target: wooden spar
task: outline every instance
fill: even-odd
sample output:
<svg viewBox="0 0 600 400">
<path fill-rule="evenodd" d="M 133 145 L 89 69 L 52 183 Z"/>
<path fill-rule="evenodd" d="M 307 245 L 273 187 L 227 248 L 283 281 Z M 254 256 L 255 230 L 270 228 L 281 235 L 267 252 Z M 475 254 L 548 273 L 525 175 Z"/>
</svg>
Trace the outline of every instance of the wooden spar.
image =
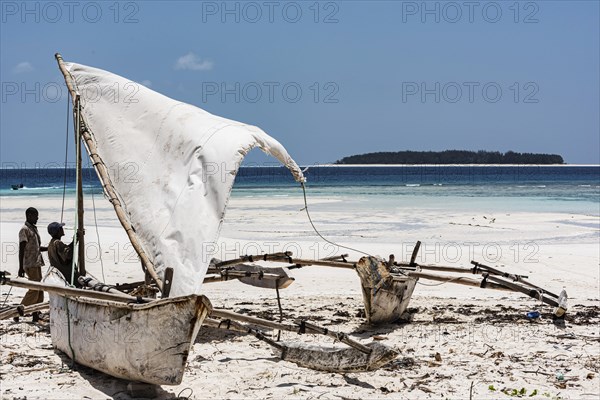
<svg viewBox="0 0 600 400">
<path fill-rule="evenodd" d="M 349 262 L 332 261 L 322 260 L 298 259 L 291 258 L 291 253 L 289 256 L 279 253 L 275 254 L 253 255 L 244 256 L 236 259 L 228 260 L 215 264 L 216 269 L 245 262 L 263 261 L 272 262 L 279 262 L 286 263 L 298 266 L 307 266 L 312 265 L 333 267 L 351 269 L 355 269 L 355 263 Z"/>
<path fill-rule="evenodd" d="M 236 313 L 234 312 L 222 309 L 212 309 L 210 316 L 217 317 L 223 319 L 230 319 L 235 321 L 239 321 L 253 324 L 268 328 L 277 330 L 281 330 L 293 332 L 298 332 L 298 327 L 296 326 L 283 324 L 268 320 L 250 316 Z"/>
<path fill-rule="evenodd" d="M 244 333 L 248 333 L 249 328 L 233 320 L 229 320 L 226 322 L 222 320 L 215 319 L 206 317 L 204 321 L 204 325 L 209 326 L 213 328 L 225 329 L 239 332 Z"/>
<path fill-rule="evenodd" d="M 250 333 L 258 339 L 265 342 L 270 345 L 274 347 L 280 351 L 284 351 L 285 346 L 272 340 L 268 338 L 260 331 L 256 329 L 251 328 L 232 320 L 228 320 L 227 322 L 210 318 L 205 318 L 204 323 L 205 326 L 209 326 L 213 328 L 219 329 L 223 329 L 243 333 Z"/>
<path fill-rule="evenodd" d="M 131 224 L 127 219 L 126 215 L 108 174 L 108 169 L 99 155 L 94 141 L 83 116 L 80 116 L 80 132 L 89 155 L 93 163 L 95 169 L 108 197 L 114 208 L 118 218 L 122 226 L 125 230 L 133 247 L 134 247 L 142 262 L 157 285 L 159 290 L 163 291 L 163 283 L 156 272 L 153 262 L 149 258 L 143 249 Z M 65 82 L 74 102 L 78 95 L 75 83 L 72 76 L 65 66 L 62 56 L 57 52 L 55 56 L 60 70 L 64 76 Z"/>
<path fill-rule="evenodd" d="M 29 306 L 25 307 L 22 314 L 29 314 L 35 312 L 41 311 L 47 309 L 49 305 L 49 302 L 39 303 Z M 17 311 L 17 307 L 11 307 L 10 309 L 0 312 L 0 320 L 6 319 L 18 316 L 21 314 Z"/>
<path fill-rule="evenodd" d="M 509 291 L 517 291 L 539 299 L 547 304 L 558 306 L 557 300 L 545 296 L 548 295 L 558 298 L 555 294 L 549 292 L 524 280 L 523 276 L 507 273 L 479 264 L 480 271 L 468 268 L 437 266 L 422 266 L 414 262 L 416 252 L 414 252 L 410 263 L 395 264 L 405 266 L 409 269 L 417 268 L 451 272 L 470 273 L 480 273 L 484 275 L 483 281 L 466 277 L 455 277 L 431 274 L 415 271 L 396 272 L 392 274 L 394 281 L 404 281 L 407 277 L 420 278 L 437 281 L 454 283 L 469 286 Z M 247 262 L 259 261 L 280 262 L 300 266 L 316 265 L 350 269 L 356 269 L 356 262 L 346 262 L 319 260 L 293 259 L 290 253 L 275 253 L 277 254 L 251 255 L 215 264 L 216 268 Z M 504 277 L 508 277 L 530 287 L 529 289 L 521 285 L 492 276 L 497 275 Z M 414 250 L 419 250 L 417 245 Z"/>
<path fill-rule="evenodd" d="M 341 373 L 354 372 L 363 372 L 377 369 L 398 357 L 398 352 L 377 342 L 372 342 L 365 346 L 370 352 L 366 353 L 354 348 L 337 348 L 316 346 L 302 343 L 288 342 L 277 342 L 266 336 L 262 331 L 231 320 L 217 320 L 205 317 L 204 324 L 215 328 L 244 333 L 250 333 L 258 339 L 267 343 L 279 351 L 282 360 L 292 362 L 300 366 L 321 371 Z"/>
<path fill-rule="evenodd" d="M 5 278 L 5 283 L 13 286 L 36 290 L 42 290 L 50 293 L 54 293 L 67 296 L 80 297 L 86 297 L 103 300 L 110 300 L 118 302 L 135 302 L 137 298 L 124 294 L 100 292 L 89 290 L 78 289 L 74 288 L 30 281 L 22 278 L 15 278 L 13 279 Z M 155 299 L 140 298 L 142 302 L 151 302 Z"/>
<path fill-rule="evenodd" d="M 164 298 L 165 298 L 169 297 L 172 283 L 173 273 L 173 268 L 169 267 L 165 270 L 164 280 L 163 291 L 162 293 Z"/>
<path fill-rule="evenodd" d="M 529 289 L 515 283 L 493 276 L 488 276 L 487 279 L 497 283 L 505 286 L 514 291 L 520 292 L 525 294 L 533 298 L 538 299 L 545 303 L 555 307 L 559 307 L 559 303 L 556 301 L 557 300 L 544 295 L 546 294 L 544 290 Z M 490 283 L 487 283 L 488 286 Z"/>
<path fill-rule="evenodd" d="M 553 298 L 546 296 L 547 292 L 542 289 L 528 288 L 513 282 L 508 281 L 492 275 L 487 275 L 480 281 L 475 279 L 464 277 L 455 277 L 431 274 L 419 272 L 407 272 L 406 275 L 430 280 L 460 284 L 470 286 L 499 290 L 519 292 L 527 295 L 533 298 L 538 299 L 552 306 L 558 307 L 559 303 Z M 394 279 L 402 279 L 402 278 L 395 276 Z"/>
<path fill-rule="evenodd" d="M 222 282 L 224 281 L 224 278 L 220 275 L 208 274 L 204 276 L 203 283 L 207 283 Z"/>
<path fill-rule="evenodd" d="M 541 291 L 545 294 L 549 295 L 557 299 L 559 298 L 559 295 L 557 295 L 542 288 L 533 284 L 526 280 L 522 278 L 520 278 L 516 281 L 523 284 L 527 286 L 537 290 L 537 291 Z"/>
<path fill-rule="evenodd" d="M 248 255 L 236 259 L 228 260 L 218 263 L 214 266 L 220 268 L 245 262 L 261 261 L 286 263 L 298 266 L 308 266 L 312 265 L 351 269 L 356 269 L 356 262 L 350 261 L 346 262 L 322 260 L 298 259 L 278 253 L 279 254 L 253 255 Z M 425 270 L 431 270 L 445 272 L 474 273 L 472 268 L 426 265 L 422 265 L 413 262 L 409 263 L 394 263 L 401 267 L 413 268 L 418 267 Z M 480 286 L 480 281 L 468 278 L 450 278 L 439 275 L 430 275 L 432 280 L 450 280 L 457 283 L 461 283 L 473 286 Z M 523 277 L 519 275 L 507 274 L 501 271 L 490 269 L 489 273 L 492 275 Z M 517 280 L 553 296 L 553 294 L 527 282 L 521 278 Z M 415 273 L 411 271 L 405 273 L 415 277 L 421 277 L 428 279 L 426 275 L 420 272 Z M 493 287 L 501 290 L 507 288 Z M 480 271 L 480 273 L 486 273 L 486 271 Z M 490 284 L 488 287 L 493 288 Z M 398 273 L 393 274 L 398 276 Z"/>
<path fill-rule="evenodd" d="M 118 283 L 114 285 L 116 289 L 117 290 L 121 292 L 128 291 L 135 289 L 139 286 L 143 285 L 148 283 L 144 281 L 136 281 L 134 282 L 128 283 L 124 283 L 122 284 Z"/>
<path fill-rule="evenodd" d="M 298 266 L 311 266 L 309 265 L 324 266 L 348 269 L 355 269 L 355 263 L 353 262 L 326 261 L 322 260 L 298 259 L 290 259 L 292 260 L 291 264 Z M 288 258 L 284 257 L 275 257 L 267 261 L 284 262 L 288 262 L 289 264 Z"/>
<path fill-rule="evenodd" d="M 274 281 L 273 287 L 274 286 L 280 289 L 288 287 L 294 280 L 293 278 L 270 273 L 249 272 L 239 271 L 224 271 L 220 272 L 212 272 L 213 276 L 205 276 L 204 283 L 218 282 L 234 280 L 245 280 L 244 283 L 260 287 L 266 287 L 250 283 L 247 280 L 252 279 L 257 282 L 264 281 Z M 210 270 L 207 274 L 211 274 Z"/>
<path fill-rule="evenodd" d="M 80 126 L 81 116 L 80 112 L 81 108 L 80 103 L 80 98 L 79 93 L 75 99 L 75 125 L 74 130 L 76 150 L 77 157 L 76 161 L 77 175 L 77 189 L 77 232 L 78 254 L 78 261 L 77 265 L 79 274 L 84 276 L 86 275 L 85 260 L 84 219 L 83 189 L 82 188 L 82 166 L 81 143 L 81 131 Z M 66 279 L 70 279 L 73 277 L 66 277 Z"/>
<path fill-rule="evenodd" d="M 523 278 L 528 278 L 527 276 L 511 274 L 496 269 L 479 263 L 475 261 L 471 261 L 475 268 L 482 269 L 489 272 L 489 273 L 494 275 L 498 275 L 504 278 L 510 278 L 515 282 L 519 282 L 532 288 L 542 292 L 551 296 L 558 299 L 559 295 L 557 295 L 542 288 L 531 283 Z"/>
<path fill-rule="evenodd" d="M 272 273 L 266 273 L 230 270 L 221 272 L 209 269 L 203 280 L 203 283 L 210 283 L 244 279 L 252 279 L 258 282 L 265 281 L 263 282 L 271 281 L 275 282 L 275 286 L 281 289 L 288 287 L 295 280 L 293 278 Z M 134 282 L 115 285 L 118 290 L 123 291 L 127 291 L 132 290 L 143 284 L 149 284 L 145 281 Z M 247 282 L 242 283 L 251 284 Z M 256 284 L 252 286 L 257 286 Z"/>
<path fill-rule="evenodd" d="M 124 295 L 129 297 L 133 300 L 133 297 L 119 290 L 115 287 L 111 285 L 107 285 L 93 278 L 80 276 L 78 280 L 82 287 L 88 287 L 95 291 Z"/>
<path fill-rule="evenodd" d="M 413 268 L 416 267 L 416 258 L 421 245 L 421 241 L 417 241 L 413 250 L 409 264 L 409 266 Z M 389 257 L 392 258 L 392 257 L 393 256 Z"/>
<path fill-rule="evenodd" d="M 292 265 L 301 266 L 308 266 L 312 265 L 351 269 L 356 269 L 356 261 L 351 261 L 345 262 L 322 259 L 318 260 L 302 259 L 298 259 L 294 258 L 290 255 L 279 253 L 274 254 L 254 255 L 247 255 L 236 259 L 228 260 L 215 264 L 215 267 L 221 268 L 245 262 L 252 262 L 259 261 L 287 263 Z M 446 266 L 424 265 L 412 262 L 406 263 L 399 263 L 397 262 L 393 264 L 402 268 L 413 269 L 417 266 L 423 270 L 429 270 L 442 272 L 473 273 L 473 268 L 455 267 Z M 512 276 L 513 274 L 506 275 L 504 272 L 490 269 L 489 274 L 496 274 L 502 276 Z M 522 279 L 519 279 L 519 281 L 529 285 L 535 287 Z M 484 273 L 487 271 L 479 271 L 479 273 Z M 547 294 L 552 294 L 546 291 Z M 474 280 L 472 282 L 479 282 Z"/>
<path fill-rule="evenodd" d="M 481 281 L 472 278 L 464 277 L 457 277 L 438 275 L 420 272 L 411 272 L 406 273 L 407 276 L 411 277 L 443 282 L 454 283 L 469 286 L 477 287 L 481 287 Z M 492 289 L 501 290 L 512 291 L 510 288 L 492 283 L 488 282 L 484 287 Z M 402 276 L 395 275 L 393 280 L 402 280 L 406 279 Z"/>
<path fill-rule="evenodd" d="M 423 270 L 429 270 L 441 272 L 446 272 L 469 273 L 473 273 L 473 268 L 455 267 L 448 266 L 426 265 L 416 264 Z M 393 265 L 401 268 L 405 267 L 410 269 L 412 264 L 404 262 L 397 262 Z"/>
<path fill-rule="evenodd" d="M 236 279 L 245 284 L 266 289 L 282 289 L 286 288 L 294 282 L 294 278 L 290 277 L 288 269 L 284 267 L 265 267 L 255 264 L 238 264 L 222 268 L 214 267 L 220 260 L 213 259 L 207 271 L 208 274 L 215 274 L 219 276 L 210 277 L 210 282 L 225 281 L 232 279 Z M 207 282 L 206 275 L 203 282 Z"/>
<path fill-rule="evenodd" d="M 350 256 L 347 254 L 340 254 L 342 255 L 338 255 L 329 257 L 321 258 L 322 261 L 335 261 L 340 260 L 344 261 L 346 257 Z"/>
<path fill-rule="evenodd" d="M 331 337 L 347 345 L 367 354 L 371 353 L 372 349 L 364 345 L 349 338 L 346 334 L 339 332 L 333 332 L 327 329 L 321 328 L 309 323 L 300 324 L 300 326 L 288 325 L 246 315 L 236 313 L 231 311 L 220 309 L 213 309 L 210 315 L 219 318 L 245 322 L 273 329 L 299 333 L 311 333 L 320 334 Z M 302 328 L 304 328 L 304 332 L 302 332 Z"/>
<path fill-rule="evenodd" d="M 490 274 L 513 278 L 517 276 L 517 280 L 521 282 L 526 282 L 522 279 L 528 276 L 521 275 L 511 274 L 489 267 L 476 263 L 479 268 L 472 268 L 458 267 L 439 265 L 424 265 L 416 263 L 415 262 L 414 266 L 410 263 L 402 262 L 397 262 L 393 265 L 402 268 L 413 268 L 415 266 L 419 266 L 423 270 L 427 270 L 441 272 L 453 272 L 460 273 L 477 274 L 490 273 Z"/>
<path fill-rule="evenodd" d="M 268 261 L 277 262 L 278 257 L 283 257 L 287 259 L 291 259 L 292 252 L 280 252 L 276 253 L 257 255 L 246 255 L 236 259 L 227 260 L 218 262 L 213 265 L 217 270 L 234 265 L 240 264 L 246 262 L 264 261 Z"/>
<path fill-rule="evenodd" d="M 226 281 L 232 279 L 242 278 L 249 277 L 255 277 L 260 279 L 271 280 L 277 280 L 282 278 L 281 275 L 270 273 L 248 272 L 232 270 L 216 271 L 213 272 L 209 270 L 208 273 L 212 273 L 220 275 L 219 281 Z"/>
</svg>

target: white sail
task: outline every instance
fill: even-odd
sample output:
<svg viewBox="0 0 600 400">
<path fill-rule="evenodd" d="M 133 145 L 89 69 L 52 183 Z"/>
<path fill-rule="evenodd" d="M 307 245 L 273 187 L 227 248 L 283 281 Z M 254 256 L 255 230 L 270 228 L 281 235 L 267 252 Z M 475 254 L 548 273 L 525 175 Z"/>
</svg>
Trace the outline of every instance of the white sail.
<svg viewBox="0 0 600 400">
<path fill-rule="evenodd" d="M 97 146 L 98 154 L 106 166 L 112 183 L 143 247 L 161 277 L 168 266 L 174 269 L 171 296 L 199 294 L 211 256 L 207 250 L 214 250 L 235 176 L 244 157 L 252 148 L 257 147 L 280 160 L 291 172 L 297 182 L 305 181 L 301 170 L 282 145 L 259 128 L 213 115 L 197 107 L 174 100 L 124 78 L 102 70 L 72 63 L 65 63 L 73 77 L 81 100 L 83 116 Z"/>
</svg>

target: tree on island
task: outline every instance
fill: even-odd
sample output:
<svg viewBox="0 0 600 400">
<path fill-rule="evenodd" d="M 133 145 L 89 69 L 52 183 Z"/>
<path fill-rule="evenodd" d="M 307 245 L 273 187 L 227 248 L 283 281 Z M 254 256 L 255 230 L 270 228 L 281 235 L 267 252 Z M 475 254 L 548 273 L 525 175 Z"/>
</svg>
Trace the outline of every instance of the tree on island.
<svg viewBox="0 0 600 400">
<path fill-rule="evenodd" d="M 424 151 L 376 152 L 349 156 L 335 162 L 335 164 L 546 164 L 565 164 L 562 156 L 555 154 L 521 153 L 510 151 L 504 153 L 493 151 L 483 151 L 447 150 L 442 152 Z"/>
</svg>

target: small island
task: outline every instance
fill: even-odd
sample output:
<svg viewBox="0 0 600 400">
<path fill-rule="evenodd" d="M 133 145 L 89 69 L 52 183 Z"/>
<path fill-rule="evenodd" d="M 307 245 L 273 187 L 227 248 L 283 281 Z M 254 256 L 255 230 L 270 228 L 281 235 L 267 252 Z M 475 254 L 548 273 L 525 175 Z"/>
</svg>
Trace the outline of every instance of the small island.
<svg viewBox="0 0 600 400">
<path fill-rule="evenodd" d="M 368 153 L 344 157 L 334 163 L 339 165 L 350 164 L 414 164 L 418 165 L 423 164 L 533 164 L 537 165 L 541 164 L 545 165 L 554 164 L 565 164 L 562 156 L 554 154 L 521 153 L 510 151 L 505 153 L 494 151 L 483 151 L 448 150 L 439 152 L 431 151 L 408 151 Z"/>
</svg>

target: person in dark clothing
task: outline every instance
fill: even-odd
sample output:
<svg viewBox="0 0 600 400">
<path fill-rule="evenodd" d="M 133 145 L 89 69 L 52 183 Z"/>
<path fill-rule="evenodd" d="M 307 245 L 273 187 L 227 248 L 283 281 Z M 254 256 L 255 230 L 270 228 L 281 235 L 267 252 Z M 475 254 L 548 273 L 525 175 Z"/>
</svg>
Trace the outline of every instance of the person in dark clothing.
<svg viewBox="0 0 600 400">
<path fill-rule="evenodd" d="M 62 242 L 61 237 L 65 235 L 63 228 L 64 223 L 52 222 L 47 229 L 52 238 L 48 246 L 48 256 L 51 266 L 52 266 L 59 270 L 67 282 L 71 282 L 71 278 L 73 274 L 74 279 L 73 283 L 76 287 L 80 287 L 78 280 L 79 274 L 76 269 L 72 275 L 73 267 L 73 242 L 68 245 Z"/>
</svg>

